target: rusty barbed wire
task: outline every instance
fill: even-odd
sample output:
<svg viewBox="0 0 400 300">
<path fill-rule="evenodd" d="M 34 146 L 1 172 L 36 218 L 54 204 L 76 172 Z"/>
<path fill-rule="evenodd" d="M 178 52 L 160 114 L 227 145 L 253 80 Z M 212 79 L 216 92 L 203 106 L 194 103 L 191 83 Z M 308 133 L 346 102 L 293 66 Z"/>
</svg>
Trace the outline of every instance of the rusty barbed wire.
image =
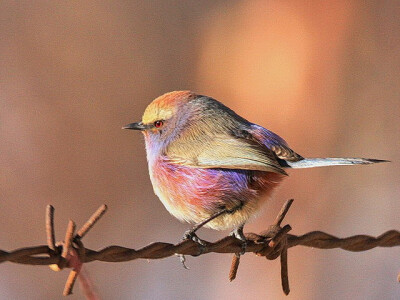
<svg viewBox="0 0 400 300">
<path fill-rule="evenodd" d="M 160 259 L 176 255 L 187 255 L 196 256 L 208 253 L 233 253 L 234 255 L 229 276 L 230 281 L 235 279 L 241 257 L 238 253 L 242 252 L 242 242 L 231 236 L 225 237 L 215 242 L 204 241 L 205 245 L 201 246 L 191 240 L 184 240 L 176 244 L 161 242 L 156 242 L 139 249 L 135 249 L 119 246 L 109 246 L 97 251 L 84 247 L 81 240 L 106 211 L 107 207 L 103 204 L 75 235 L 75 224 L 70 220 L 64 242 L 56 244 L 54 234 L 54 207 L 48 206 L 46 210 L 46 223 L 47 245 L 21 248 L 11 251 L 0 250 L 0 263 L 7 262 L 31 265 L 50 265 L 54 271 L 68 267 L 73 269 L 70 273 L 67 283 L 64 289 L 64 295 L 71 294 L 73 286 L 82 264 L 94 261 L 113 262 L 123 262 L 138 259 Z M 324 249 L 340 248 L 344 250 L 356 252 L 369 250 L 376 247 L 389 247 L 400 246 L 400 231 L 390 230 L 376 237 L 365 235 L 357 235 L 345 238 L 341 238 L 319 231 L 315 231 L 300 235 L 289 234 L 290 225 L 280 226 L 293 201 L 289 199 L 283 206 L 274 223 L 265 231 L 259 234 L 251 233 L 245 234 L 247 241 L 246 252 L 252 252 L 259 256 L 263 256 L 270 260 L 280 257 L 281 261 L 281 275 L 282 287 L 285 294 L 289 294 L 289 287 L 287 263 L 287 249 L 297 246 L 303 246 Z M 71 263 L 71 257 L 78 257 L 79 261 L 78 265 Z"/>
</svg>

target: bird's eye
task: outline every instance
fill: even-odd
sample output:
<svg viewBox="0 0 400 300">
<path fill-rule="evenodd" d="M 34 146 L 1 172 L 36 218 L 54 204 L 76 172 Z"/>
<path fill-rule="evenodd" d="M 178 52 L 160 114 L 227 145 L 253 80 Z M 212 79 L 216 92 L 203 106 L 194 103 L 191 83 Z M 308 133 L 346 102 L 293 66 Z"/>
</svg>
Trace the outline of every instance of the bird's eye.
<svg viewBox="0 0 400 300">
<path fill-rule="evenodd" d="M 159 128 L 163 126 L 163 121 L 159 120 L 154 122 L 154 126 L 157 128 Z"/>
</svg>

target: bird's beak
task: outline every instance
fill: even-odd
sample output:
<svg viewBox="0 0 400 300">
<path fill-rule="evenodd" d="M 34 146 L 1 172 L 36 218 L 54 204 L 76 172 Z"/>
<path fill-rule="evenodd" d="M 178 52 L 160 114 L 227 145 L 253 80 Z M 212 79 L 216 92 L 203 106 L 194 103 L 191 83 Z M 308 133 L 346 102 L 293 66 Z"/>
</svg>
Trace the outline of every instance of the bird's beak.
<svg viewBox="0 0 400 300">
<path fill-rule="evenodd" d="M 142 130 L 141 131 L 146 129 L 146 125 L 145 127 L 142 122 L 137 122 L 135 123 L 131 123 L 121 128 L 123 129 L 138 130 Z"/>
</svg>

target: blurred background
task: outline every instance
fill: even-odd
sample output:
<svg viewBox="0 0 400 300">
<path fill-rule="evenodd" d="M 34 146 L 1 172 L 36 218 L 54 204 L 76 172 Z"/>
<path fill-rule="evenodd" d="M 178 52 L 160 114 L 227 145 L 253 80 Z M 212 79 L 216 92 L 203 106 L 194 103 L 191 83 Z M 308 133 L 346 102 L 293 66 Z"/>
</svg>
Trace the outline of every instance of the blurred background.
<svg viewBox="0 0 400 300">
<path fill-rule="evenodd" d="M 62 240 L 69 217 L 80 226 L 103 202 L 109 206 L 109 211 L 84 240 L 86 247 L 98 249 L 114 244 L 138 249 L 154 241 L 177 242 L 189 225 L 180 223 L 169 214 L 153 193 L 147 170 L 143 138 L 140 133 L 121 130 L 121 126 L 140 119 L 145 108 L 152 99 L 168 91 L 189 89 L 218 99 L 248 119 L 281 135 L 302 156 L 355 156 L 388 159 L 393 163 L 368 166 L 325 168 L 292 171 L 262 215 L 246 227 L 245 231 L 260 232 L 270 225 L 285 200 L 295 198 L 294 204 L 286 219 L 297 235 L 318 229 L 342 237 L 357 234 L 378 235 L 390 229 L 400 229 L 400 7 L 398 1 L 163 1 L 62 2 L 54 1 L 6 1 L 0 1 L 0 216 L 1 222 L 0 249 L 11 250 L 21 247 L 45 244 L 44 217 L 47 203 L 56 206 L 56 239 Z M 242 259 L 237 279 L 230 284 L 228 278 L 231 256 L 214 254 L 188 259 L 189 270 L 184 270 L 176 257 L 153 261 L 140 260 L 122 263 L 95 262 L 85 265 L 102 299 L 375 299 L 400 299 L 400 287 L 396 280 L 400 267 L 400 248 L 376 249 L 361 253 L 296 247 L 289 250 L 289 274 L 292 293 L 287 297 L 281 292 L 279 263 L 247 254 Z M 3 263 L 0 267 L 0 299 L 60 299 L 68 272 L 55 273 L 45 266 L 31 266 Z M 203 238 L 214 241 L 228 233 L 204 229 L 198 234 Z M 77 285 L 71 299 L 84 298 Z"/>
</svg>

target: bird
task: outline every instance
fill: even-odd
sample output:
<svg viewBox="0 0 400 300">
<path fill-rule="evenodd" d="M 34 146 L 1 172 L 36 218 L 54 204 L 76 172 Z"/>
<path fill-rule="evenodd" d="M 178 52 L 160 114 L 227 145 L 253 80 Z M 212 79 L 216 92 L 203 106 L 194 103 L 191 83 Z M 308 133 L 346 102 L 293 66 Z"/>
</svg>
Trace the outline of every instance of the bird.
<svg viewBox="0 0 400 300">
<path fill-rule="evenodd" d="M 385 160 L 362 158 L 306 158 L 292 150 L 284 139 L 266 128 L 248 121 L 220 102 L 212 98 L 189 91 L 174 91 L 162 95 L 152 101 L 145 110 L 141 121 L 126 125 L 122 129 L 139 130 L 144 136 L 150 179 L 155 193 L 169 212 L 178 219 L 195 225 L 185 233 L 184 238 L 189 238 L 202 244 L 196 233 L 199 228 L 204 227 L 216 230 L 232 230 L 232 234 L 244 243 L 246 239 L 243 233 L 243 227 L 248 220 L 258 215 L 263 206 L 283 180 L 288 176 L 287 169 L 322 167 L 327 166 L 369 164 L 385 162 Z"/>
</svg>

